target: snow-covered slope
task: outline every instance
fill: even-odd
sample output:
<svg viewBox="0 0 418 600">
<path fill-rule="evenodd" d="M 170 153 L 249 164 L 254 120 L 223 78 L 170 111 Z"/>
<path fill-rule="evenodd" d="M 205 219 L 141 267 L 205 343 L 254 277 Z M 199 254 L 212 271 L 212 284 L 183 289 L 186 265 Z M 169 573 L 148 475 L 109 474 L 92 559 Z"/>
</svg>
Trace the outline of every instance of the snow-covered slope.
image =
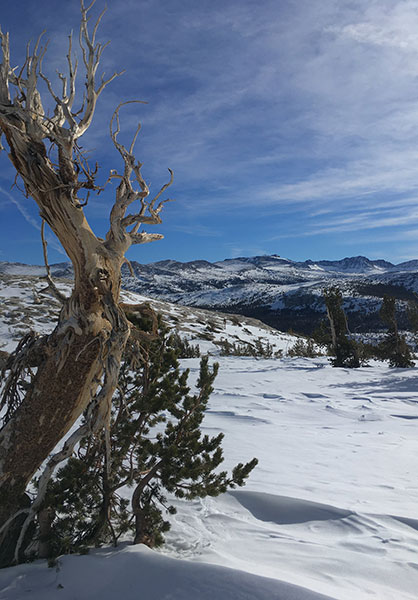
<svg viewBox="0 0 418 600">
<path fill-rule="evenodd" d="M 383 260 L 372 261 L 362 256 L 347 258 L 337 261 L 297 262 L 274 255 L 231 259 L 213 263 L 201 260 L 184 263 L 169 260 L 143 265 L 132 261 L 133 277 L 126 265 L 123 271 L 123 284 L 126 289 L 149 296 L 185 305 L 237 313 L 257 318 L 278 329 L 285 331 L 291 328 L 296 331 L 310 333 L 326 315 L 322 294 L 324 288 L 333 285 L 339 286 L 343 293 L 350 327 L 354 332 L 377 331 L 382 328 L 378 313 L 384 293 L 397 297 L 402 329 L 409 327 L 406 315 L 406 302 L 415 298 L 414 292 L 418 292 L 418 260 L 395 265 Z M 9 263 L 0 263 L 0 273 L 40 275 L 42 268 Z M 60 277 L 71 277 L 71 269 L 67 263 L 52 266 L 54 275 Z"/>
<path fill-rule="evenodd" d="M 215 356 L 220 368 L 203 426 L 206 433 L 224 432 L 225 467 L 258 456 L 259 462 L 246 487 L 218 497 L 189 502 L 176 500 L 177 514 L 173 516 L 166 546 L 159 552 L 131 545 L 93 550 L 86 556 L 68 556 L 60 558 L 56 567 L 50 569 L 41 561 L 0 571 L 0 600 L 96 600 L 138 600 L 321 600 L 416 600 L 418 587 L 418 435 L 418 369 L 396 370 L 375 362 L 365 369 L 332 369 L 326 359 L 257 359 Z M 163 309 L 172 326 L 216 352 L 217 346 L 205 334 L 270 339 L 285 348 L 292 338 L 251 321 L 234 322 L 235 318 L 161 302 L 156 304 Z M 13 321 L 19 313 L 46 332 L 52 327 L 50 315 L 57 307 L 38 304 L 42 283 L 39 278 L 7 275 L 0 287 L 2 314 L 1 338 L 10 350 L 24 319 Z M 184 359 L 183 366 L 190 369 L 192 383 L 198 377 L 199 359 Z M 139 301 L 132 292 L 127 293 L 126 301 Z M 68 283 L 59 282 L 61 289 L 68 289 Z"/>
<path fill-rule="evenodd" d="M 140 599 L 149 600 L 333 600 L 328 597 L 299 586 L 268 578 L 252 575 L 243 571 L 197 561 L 180 560 L 153 552 L 145 547 L 126 546 L 118 549 L 95 550 L 88 557 L 65 556 L 60 559 L 58 568 L 47 569 L 44 564 L 33 564 L 0 571 L 0 600 L 21 600 L 25 598 L 32 600 L 136 600 Z"/>
<path fill-rule="evenodd" d="M 230 465 L 236 459 L 258 456 L 260 463 L 245 488 L 219 498 L 195 503 L 193 513 L 185 506 L 179 509 L 166 551 L 249 571 L 256 574 L 292 582 L 342 600 L 415 598 L 418 587 L 418 512 L 417 508 L 418 490 L 416 479 L 418 441 L 416 433 L 418 415 L 417 370 L 391 370 L 378 364 L 359 370 L 332 369 L 325 359 L 282 359 L 278 361 L 223 358 L 205 427 L 225 431 L 225 451 Z M 197 370 L 197 361 L 186 361 L 191 366 Z"/>
<path fill-rule="evenodd" d="M 158 312 L 162 314 L 164 321 L 169 328 L 180 333 L 194 345 L 199 345 L 201 352 L 219 356 L 222 341 L 227 339 L 230 343 L 255 345 L 259 339 L 264 346 L 271 345 L 273 353 L 286 353 L 296 340 L 295 336 L 282 333 L 255 319 L 231 314 L 215 312 L 197 308 L 191 308 L 147 297 L 125 290 L 122 294 L 122 301 L 132 304 L 147 302 Z M 34 330 L 40 333 L 48 333 L 52 330 L 60 308 L 59 302 L 47 293 L 42 293 L 45 288 L 45 281 L 36 275 L 14 274 L 0 274 L 0 350 L 8 352 L 12 351 L 22 336 L 30 330 Z M 55 279 L 56 286 L 65 294 L 69 295 L 72 283 L 67 279 Z"/>
</svg>

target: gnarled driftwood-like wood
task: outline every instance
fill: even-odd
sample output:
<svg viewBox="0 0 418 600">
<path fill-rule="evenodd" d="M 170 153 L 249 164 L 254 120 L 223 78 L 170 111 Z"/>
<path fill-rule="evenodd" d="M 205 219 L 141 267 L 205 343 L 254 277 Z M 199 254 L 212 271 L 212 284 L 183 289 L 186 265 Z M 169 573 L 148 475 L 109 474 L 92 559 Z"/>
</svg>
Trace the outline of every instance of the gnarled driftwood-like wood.
<svg viewBox="0 0 418 600">
<path fill-rule="evenodd" d="M 160 214 L 165 201 L 158 200 L 173 179 L 172 171 L 168 182 L 153 199 L 149 199 L 149 190 L 133 153 L 138 128 L 129 150 L 118 141 L 120 105 L 115 112 L 110 125 L 111 138 L 124 163 L 124 172 L 111 171 L 110 179 L 118 180 L 115 202 L 110 214 L 110 227 L 105 239 L 98 238 L 91 229 L 83 210 L 89 194 L 101 191 L 95 179 L 97 169 L 91 169 L 76 143 L 92 122 L 97 100 L 106 85 L 119 74 L 97 80 L 97 71 L 102 53 L 107 44 L 97 42 L 96 35 L 104 10 L 90 30 L 88 17 L 95 0 L 87 7 L 82 0 L 79 42 L 86 79 L 85 97 L 81 109 L 75 109 L 77 63 L 73 57 L 71 35 L 67 58 L 68 74 L 60 74 L 61 92 L 57 94 L 42 68 L 47 46 L 42 46 L 42 35 L 32 49 L 27 48 L 26 60 L 21 70 L 10 68 L 9 35 L 0 31 L 2 61 L 0 68 L 0 131 L 4 136 L 10 159 L 23 183 L 26 195 L 38 204 L 40 215 L 60 241 L 74 267 L 74 286 L 71 296 L 64 301 L 56 328 L 42 343 L 42 356 L 29 389 L 0 432 L 0 565 L 10 563 L 10 538 L 20 538 L 21 528 L 12 517 L 26 501 L 25 490 L 29 481 L 86 408 L 90 407 L 88 426 L 90 431 L 106 426 L 111 399 L 117 382 L 120 360 L 130 332 L 129 323 L 119 305 L 121 278 L 120 273 L 126 252 L 132 244 L 141 244 L 161 239 L 162 235 L 140 231 L 140 225 L 161 224 Z M 38 84 L 44 82 L 55 103 L 54 116 L 48 117 L 45 113 Z M 139 200 L 139 210 L 128 213 L 129 208 Z M 8 403 L 7 392 L 2 404 Z"/>
</svg>

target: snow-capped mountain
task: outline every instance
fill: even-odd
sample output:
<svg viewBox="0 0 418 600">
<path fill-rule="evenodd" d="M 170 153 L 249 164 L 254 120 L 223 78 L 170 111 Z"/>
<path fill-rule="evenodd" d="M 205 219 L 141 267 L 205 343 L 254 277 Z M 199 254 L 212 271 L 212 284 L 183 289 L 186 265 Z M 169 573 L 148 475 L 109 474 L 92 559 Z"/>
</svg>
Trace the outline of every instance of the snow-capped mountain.
<svg viewBox="0 0 418 600">
<path fill-rule="evenodd" d="M 325 308 L 322 295 L 324 288 L 335 284 L 342 290 L 350 326 L 354 332 L 374 331 L 382 328 L 378 313 L 384 293 L 397 297 L 401 327 L 409 328 L 405 313 L 408 300 L 414 300 L 414 292 L 418 292 L 418 261 L 411 261 L 397 265 L 383 260 L 373 260 L 360 256 L 334 261 L 325 260 L 297 262 L 276 255 L 229 259 L 213 263 L 201 260 L 183 263 L 170 260 L 143 265 L 133 262 L 134 278 L 126 268 L 124 275 L 124 288 L 181 304 L 243 314 L 257 318 L 272 326 L 285 331 L 289 329 L 309 334 L 325 316 Z"/>
<path fill-rule="evenodd" d="M 408 328 L 405 312 L 408 300 L 413 300 L 418 289 L 418 259 L 396 265 L 384 260 L 373 260 L 360 256 L 333 261 L 326 260 L 297 262 L 275 255 L 228 259 L 212 263 L 204 260 L 185 262 L 166 260 L 144 265 L 137 262 L 131 262 L 134 277 L 126 265 L 123 270 L 123 284 L 125 289 L 156 298 L 185 305 L 206 308 L 241 314 L 257 318 L 278 329 L 310 333 L 324 317 L 325 309 L 322 295 L 323 289 L 336 284 L 343 292 L 349 324 L 353 331 L 373 331 L 382 328 L 378 314 L 383 295 L 388 294 L 397 298 L 401 327 Z M 2 262 L 0 266 L 0 272 L 39 275 L 42 271 L 42 267 Z M 62 263 L 51 266 L 55 277 L 71 277 L 72 273 L 69 263 Z"/>
</svg>

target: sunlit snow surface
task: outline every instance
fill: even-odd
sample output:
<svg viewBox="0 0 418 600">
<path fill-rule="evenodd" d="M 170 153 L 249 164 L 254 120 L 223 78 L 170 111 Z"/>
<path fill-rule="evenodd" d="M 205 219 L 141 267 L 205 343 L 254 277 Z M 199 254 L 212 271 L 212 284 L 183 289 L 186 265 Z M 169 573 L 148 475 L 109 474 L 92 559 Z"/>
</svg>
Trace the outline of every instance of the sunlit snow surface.
<svg viewBox="0 0 418 600">
<path fill-rule="evenodd" d="M 158 600 L 310 600 L 326 597 L 341 600 L 417 600 L 418 591 L 418 369 L 397 370 L 378 363 L 357 370 L 331 369 L 326 358 L 312 359 L 287 358 L 263 360 L 229 357 L 212 357 L 220 362 L 220 370 L 204 424 L 204 433 L 225 432 L 225 467 L 256 457 L 261 461 L 245 487 L 216 498 L 176 503 L 178 511 L 162 552 L 126 545 L 113 549 L 100 549 L 87 556 L 60 557 L 57 568 L 48 569 L 43 561 L 0 571 L 0 599 L 9 600 L 85 600 L 89 599 Z M 199 359 L 182 360 L 183 366 L 191 369 L 191 381 L 197 378 Z M 11 336 L 10 323 L 1 330 Z M 233 326 L 227 323 L 224 328 L 234 334 Z"/>
<path fill-rule="evenodd" d="M 224 430 L 227 463 L 258 456 L 261 462 L 245 488 L 218 498 L 196 502 L 192 513 L 182 505 L 169 538 L 168 551 L 261 575 L 294 583 L 338 599 L 393 599 L 418 597 L 418 481 L 417 474 L 418 376 L 416 370 L 392 370 L 379 365 L 357 370 L 332 369 L 325 359 L 283 359 L 279 361 L 224 358 L 206 421 L 206 428 Z"/>
</svg>

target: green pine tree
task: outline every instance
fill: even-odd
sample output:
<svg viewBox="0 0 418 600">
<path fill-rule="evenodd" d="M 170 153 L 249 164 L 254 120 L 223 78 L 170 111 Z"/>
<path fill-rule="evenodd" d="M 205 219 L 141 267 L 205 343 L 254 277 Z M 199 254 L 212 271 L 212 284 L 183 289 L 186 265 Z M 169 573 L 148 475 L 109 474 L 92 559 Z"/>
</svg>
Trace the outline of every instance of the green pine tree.
<svg viewBox="0 0 418 600">
<path fill-rule="evenodd" d="M 338 287 L 333 286 L 323 291 L 329 321 L 331 330 L 331 341 L 330 350 L 333 356 L 330 363 L 335 367 L 341 367 L 356 368 L 360 366 L 360 362 L 358 350 L 356 342 L 348 337 L 348 328 L 346 316 L 343 307 L 343 301 L 342 294 Z"/>
<path fill-rule="evenodd" d="M 50 482 L 45 505 L 56 514 L 50 529 L 50 552 L 55 555 L 82 550 L 90 546 L 116 542 L 130 531 L 135 543 L 144 543 L 152 547 L 163 543 L 163 534 L 170 526 L 164 515 L 175 512 L 174 507 L 167 503 L 167 492 L 178 498 L 192 499 L 209 495 L 215 496 L 237 486 L 242 486 L 257 462 L 256 458 L 246 464 L 238 464 L 230 473 L 218 470 L 223 458 L 222 446 L 223 434 L 214 436 L 202 435 L 201 425 L 218 369 L 217 363 L 210 367 L 207 356 L 201 360 L 196 393 L 191 394 L 188 385 L 188 371 L 181 372 L 178 360 L 179 348 L 178 341 L 169 336 L 160 321 L 160 334 L 156 340 L 143 342 L 131 348 L 122 365 L 118 389 L 113 402 L 110 433 L 110 461 L 104 435 L 85 439 L 75 455 L 58 471 L 54 480 Z M 142 319 L 140 327 L 150 329 L 151 325 Z"/>
<path fill-rule="evenodd" d="M 414 299 L 408 301 L 407 315 L 410 325 L 411 330 L 413 331 L 416 337 L 418 330 L 418 301 L 417 303 L 418 298 L 416 294 L 414 294 Z"/>
<path fill-rule="evenodd" d="M 414 366 L 413 357 L 411 350 L 406 341 L 406 338 L 399 333 L 396 315 L 396 305 L 395 298 L 385 295 L 382 304 L 380 311 L 380 318 L 388 326 L 388 332 L 385 339 L 380 343 L 378 348 L 381 358 L 389 361 L 389 367 L 406 368 L 410 368 Z"/>
<path fill-rule="evenodd" d="M 313 331 L 311 336 L 314 343 L 320 346 L 324 346 L 329 347 L 332 342 L 330 329 L 329 324 L 329 320 L 325 319 L 322 319 L 317 326 Z"/>
<path fill-rule="evenodd" d="M 296 340 L 293 346 L 288 349 L 287 355 L 290 357 L 297 357 L 314 358 L 320 355 L 319 351 L 315 348 L 315 344 L 312 338 L 300 338 Z"/>
</svg>

